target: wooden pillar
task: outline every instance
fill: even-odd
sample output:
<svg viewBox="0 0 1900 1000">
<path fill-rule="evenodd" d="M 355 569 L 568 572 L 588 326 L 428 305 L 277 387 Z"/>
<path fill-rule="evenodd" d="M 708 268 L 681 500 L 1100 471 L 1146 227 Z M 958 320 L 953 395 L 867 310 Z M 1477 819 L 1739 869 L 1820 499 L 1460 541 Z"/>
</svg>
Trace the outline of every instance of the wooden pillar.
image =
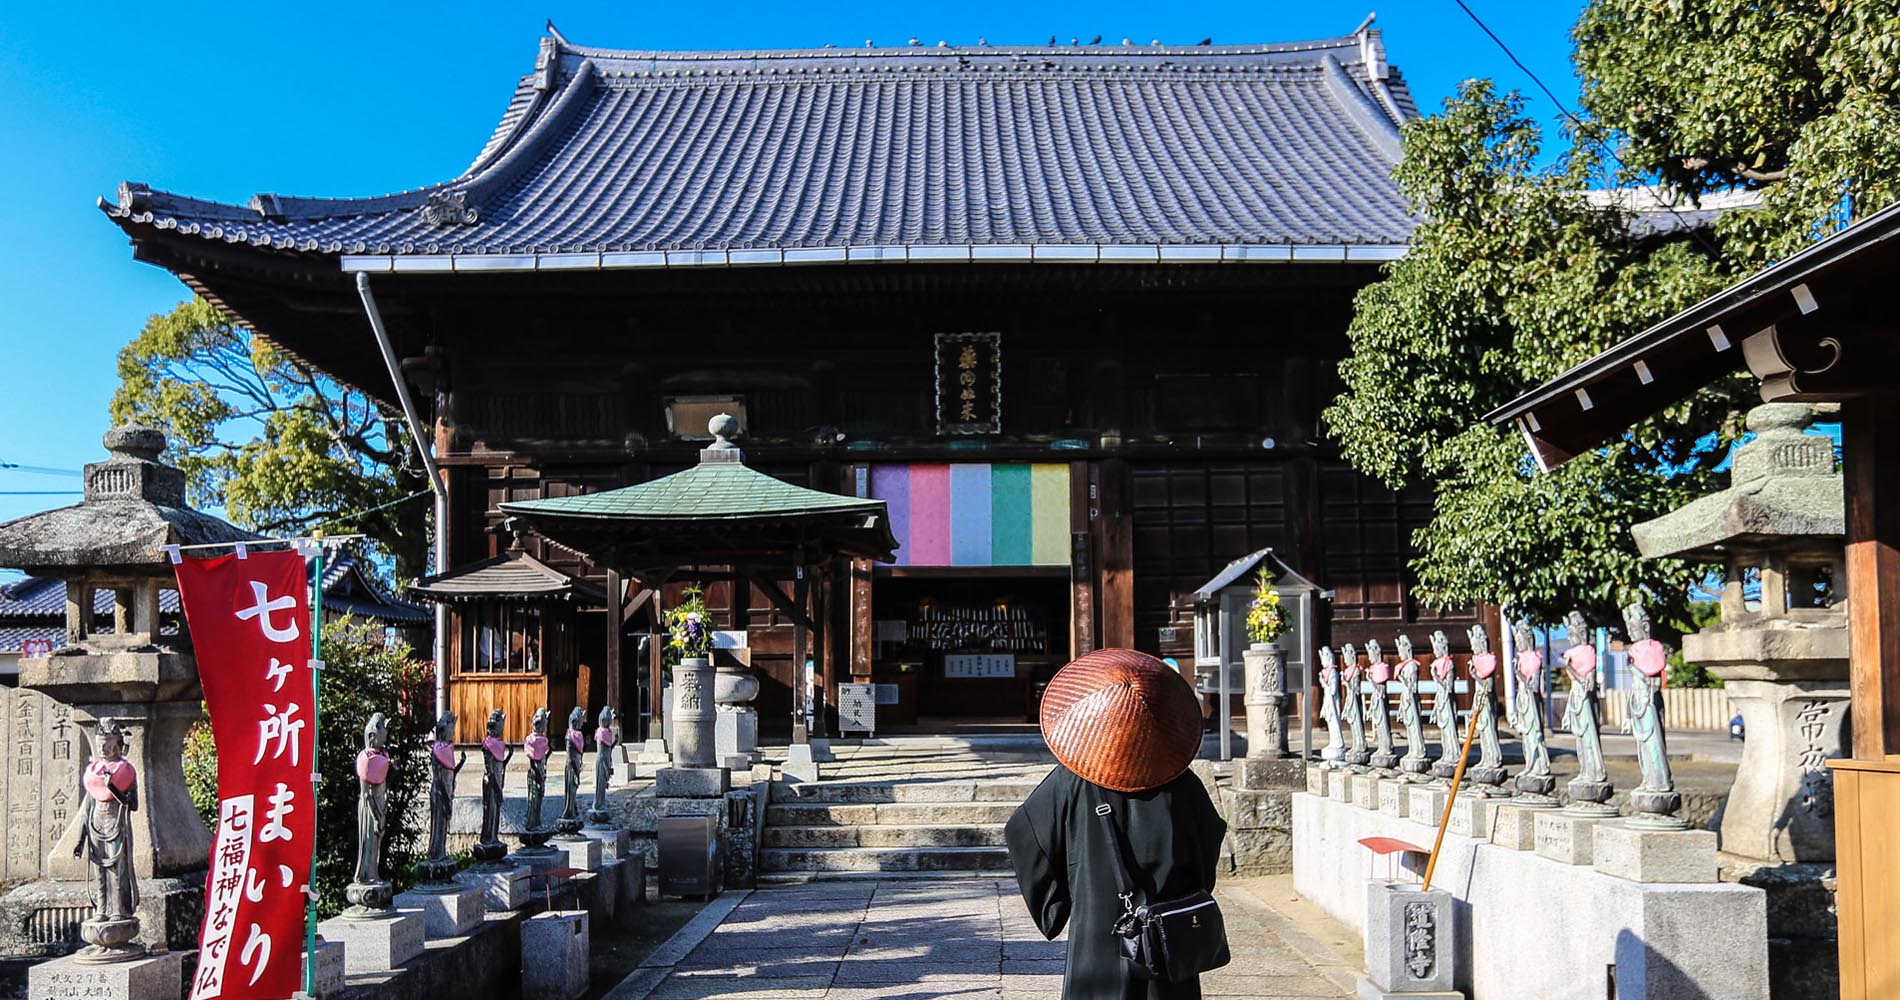
<svg viewBox="0 0 1900 1000">
<path fill-rule="evenodd" d="M 605 615 L 608 625 L 605 649 L 605 702 L 613 710 L 616 720 L 623 715 L 625 708 L 622 698 L 622 671 L 621 642 L 624 625 L 624 588 L 620 571 L 609 568 L 606 573 L 607 606 Z M 588 692 L 581 689 L 577 694 L 577 702 L 584 704 Z"/>
<path fill-rule="evenodd" d="M 793 728 L 792 741 L 794 745 L 808 743 L 811 734 L 809 720 L 805 708 L 806 673 L 804 667 L 807 653 L 809 604 L 809 583 L 805 570 L 799 567 L 794 585 L 793 604 L 800 612 L 800 616 L 794 616 L 792 650 L 792 704 Z"/>
<path fill-rule="evenodd" d="M 1114 648 L 1133 648 L 1135 644 L 1134 630 L 1133 545 L 1133 509 L 1129 471 L 1125 460 L 1109 459 L 1098 464 L 1095 529 L 1098 535 L 1100 556 L 1098 613 L 1102 646 Z"/>
<path fill-rule="evenodd" d="M 852 559 L 850 566 L 850 616 L 849 620 L 850 672 L 855 682 L 867 683 L 873 674 L 873 635 L 874 625 L 872 600 L 873 564 L 870 559 Z"/>
<path fill-rule="evenodd" d="M 670 738 L 670 734 L 665 732 L 663 674 L 665 639 L 663 597 L 663 581 L 655 580 L 647 584 L 653 592 L 650 602 L 652 617 L 649 634 L 648 679 L 648 723 L 645 738 L 650 740 L 664 736 Z"/>
<path fill-rule="evenodd" d="M 831 612 L 829 597 L 833 584 L 829 563 L 822 566 L 813 567 L 811 571 L 817 578 L 811 592 L 812 604 L 809 614 L 813 624 L 813 680 L 816 694 L 811 729 L 814 736 L 823 737 L 828 735 L 827 708 L 834 679 L 829 618 Z"/>
<path fill-rule="evenodd" d="M 1846 555 L 1850 661 L 1852 747 L 1854 759 L 1877 760 L 1900 754 L 1900 412 L 1889 397 L 1858 397 L 1842 404 L 1846 525 Z"/>
</svg>

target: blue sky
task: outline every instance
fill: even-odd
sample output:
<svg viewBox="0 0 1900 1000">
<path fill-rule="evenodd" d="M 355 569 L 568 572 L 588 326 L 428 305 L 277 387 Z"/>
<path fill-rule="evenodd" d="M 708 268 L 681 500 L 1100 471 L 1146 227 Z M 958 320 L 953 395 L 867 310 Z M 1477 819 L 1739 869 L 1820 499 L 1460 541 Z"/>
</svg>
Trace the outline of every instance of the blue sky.
<svg viewBox="0 0 1900 1000">
<path fill-rule="evenodd" d="M 100 4 L 82 12 L 59 4 L 0 4 L 0 190 L 8 193 L 0 227 L 0 463 L 70 469 L 99 458 L 117 351 L 151 314 L 166 311 L 189 292 L 168 273 L 134 261 L 124 238 L 93 206 L 126 179 L 177 192 L 241 203 L 257 192 L 336 196 L 379 194 L 449 179 L 466 165 L 491 131 L 520 75 L 530 70 L 546 18 L 578 44 L 636 48 L 717 48 L 901 45 L 908 40 L 1037 44 L 1059 37 L 1238 43 L 1346 35 L 1373 7 L 1371 0 L 1181 4 L 969 2 L 941 4 L 739 2 L 679 5 L 560 1 L 531 5 L 470 2 L 451 5 L 226 3 Z M 1469 77 L 1486 76 L 1535 96 L 1532 114 L 1554 126 L 1558 112 L 1450 0 L 1403 0 L 1376 5 L 1388 52 L 1428 113 Z M 1576 0 L 1466 0 L 1567 103 L 1575 100 L 1568 31 L 1582 5 Z M 0 491 L 77 489 L 77 479 L 0 469 Z M 74 497 L 0 495 L 0 521 L 74 501 Z"/>
</svg>

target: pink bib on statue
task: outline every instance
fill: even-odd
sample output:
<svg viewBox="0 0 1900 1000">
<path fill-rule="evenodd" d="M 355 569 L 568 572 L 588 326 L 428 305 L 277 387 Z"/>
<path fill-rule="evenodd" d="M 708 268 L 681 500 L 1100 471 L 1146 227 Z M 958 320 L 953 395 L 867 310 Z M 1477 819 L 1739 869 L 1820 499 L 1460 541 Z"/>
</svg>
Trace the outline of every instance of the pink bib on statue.
<svg viewBox="0 0 1900 1000">
<path fill-rule="evenodd" d="M 598 745 L 603 750 L 612 746 L 614 742 L 613 734 L 610 728 L 604 727 L 596 728 L 595 734 L 595 738 Z"/>
<path fill-rule="evenodd" d="M 570 752 L 579 753 L 584 751 L 585 737 L 580 730 L 569 729 L 566 734 L 568 743 L 570 748 Z"/>
<path fill-rule="evenodd" d="M 1452 676 L 1454 667 L 1454 661 L 1448 656 L 1434 659 L 1429 666 L 1431 676 L 1441 685 L 1448 683 Z"/>
<path fill-rule="evenodd" d="M 1495 673 L 1497 666 L 1497 655 L 1486 652 L 1472 655 L 1469 667 L 1472 676 L 1484 681 L 1489 678 Z"/>
<path fill-rule="evenodd" d="M 1515 667 L 1518 675 L 1525 680 L 1530 680 L 1538 676 L 1543 666 L 1541 654 L 1534 650 L 1521 650 L 1516 654 Z"/>
<path fill-rule="evenodd" d="M 1369 661 L 1368 670 L 1370 680 L 1375 684 L 1384 684 L 1390 680 L 1392 675 L 1392 668 L 1382 658 Z"/>
<path fill-rule="evenodd" d="M 1578 678 L 1586 677 L 1595 672 L 1597 665 L 1597 654 L 1593 645 L 1575 645 L 1564 651 L 1563 656 L 1568 672 Z"/>
<path fill-rule="evenodd" d="M 438 741 L 431 744 L 431 752 L 434 759 L 439 765 L 445 768 L 454 768 L 454 744 L 447 741 Z"/>
<path fill-rule="evenodd" d="M 506 744 L 499 737 L 488 736 L 483 739 L 483 748 L 492 758 L 498 761 L 503 760 L 506 755 Z"/>
<path fill-rule="evenodd" d="M 1659 641 L 1652 639 L 1645 639 L 1632 644 L 1629 649 L 1630 660 L 1645 676 L 1654 677 L 1661 676 L 1667 667 L 1667 652 Z"/>
<path fill-rule="evenodd" d="M 117 761 L 93 761 L 86 766 L 82 779 L 82 784 L 86 792 L 97 801 L 106 802 L 112 801 L 114 797 L 112 789 L 122 792 L 129 792 L 136 783 L 136 770 L 129 761 L 121 759 Z"/>
<path fill-rule="evenodd" d="M 391 764 L 385 750 L 377 748 L 364 748 L 356 757 L 356 771 L 358 778 L 372 785 L 384 784 Z"/>
<path fill-rule="evenodd" d="M 548 756 L 550 742 L 546 735 L 539 733 L 531 733 L 524 742 L 524 748 L 529 758 L 534 761 L 544 760 Z"/>
</svg>

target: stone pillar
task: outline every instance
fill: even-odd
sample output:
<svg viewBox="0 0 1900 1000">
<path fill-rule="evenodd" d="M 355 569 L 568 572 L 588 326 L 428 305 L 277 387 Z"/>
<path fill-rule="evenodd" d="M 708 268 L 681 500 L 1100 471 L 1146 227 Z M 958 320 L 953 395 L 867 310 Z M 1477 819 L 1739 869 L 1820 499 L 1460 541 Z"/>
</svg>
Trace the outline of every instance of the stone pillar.
<svg viewBox="0 0 1900 1000">
<path fill-rule="evenodd" d="M 760 682 L 750 669 L 737 663 L 722 663 L 715 672 L 713 683 L 713 700 L 716 706 L 715 737 L 718 765 L 736 770 L 748 768 L 762 758 L 757 749 L 758 725 L 757 711 L 752 704 L 760 689 Z"/>
<path fill-rule="evenodd" d="M 1723 850 L 1753 859 L 1783 862 L 1828 862 L 1834 859 L 1833 781 L 1824 761 L 1848 755 L 1846 723 L 1851 691 L 1844 677 L 1836 680 L 1727 680 L 1726 691 L 1744 719 L 1746 735 L 1742 756 L 1721 820 Z"/>
<path fill-rule="evenodd" d="M 696 657 L 682 660 L 676 667 L 673 687 L 676 701 L 668 729 L 674 767 L 701 768 L 717 766 L 716 730 L 715 673 L 707 659 Z"/>
<path fill-rule="evenodd" d="M 1275 645 L 1257 643 L 1243 653 L 1245 691 L 1243 698 L 1246 713 L 1248 757 L 1264 759 L 1279 759 L 1287 756 L 1287 744 L 1283 717 L 1284 689 L 1283 651 Z"/>
</svg>

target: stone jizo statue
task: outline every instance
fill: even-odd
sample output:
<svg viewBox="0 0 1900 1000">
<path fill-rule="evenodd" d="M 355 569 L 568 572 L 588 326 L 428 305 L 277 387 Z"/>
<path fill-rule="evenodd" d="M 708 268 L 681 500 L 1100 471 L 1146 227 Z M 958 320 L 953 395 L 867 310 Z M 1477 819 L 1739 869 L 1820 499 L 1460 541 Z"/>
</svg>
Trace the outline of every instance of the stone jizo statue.
<svg viewBox="0 0 1900 1000">
<path fill-rule="evenodd" d="M 1356 771 L 1363 772 L 1367 767 L 1370 755 L 1366 742 L 1363 721 L 1363 697 L 1360 690 L 1362 672 L 1358 660 L 1357 648 L 1351 643 L 1343 645 L 1341 651 L 1342 673 L 1342 694 L 1341 703 L 1351 735 L 1346 757 L 1346 763 Z"/>
<path fill-rule="evenodd" d="M 1565 671 L 1571 682 L 1565 716 L 1566 727 L 1576 738 L 1579 773 L 1565 786 L 1572 800 L 1569 811 L 1583 815 L 1614 815 L 1615 810 L 1605 804 L 1615 790 L 1605 771 L 1598 718 L 1599 678 L 1597 656 L 1589 626 L 1580 611 L 1572 611 L 1565 619 L 1567 633 L 1573 645 L 1563 653 Z"/>
<path fill-rule="evenodd" d="M 1497 706 L 1492 678 L 1498 667 L 1497 656 L 1490 652 L 1487 632 L 1482 624 L 1471 626 L 1467 634 L 1473 652 L 1468 668 L 1472 683 L 1474 707 L 1481 753 L 1478 762 L 1466 770 L 1471 794 L 1485 797 L 1505 794 L 1499 789 L 1506 777 L 1497 723 Z"/>
<path fill-rule="evenodd" d="M 456 873 L 456 863 L 447 856 L 447 835 L 454 802 L 457 775 L 466 762 L 466 754 L 456 752 L 454 740 L 457 719 L 453 711 L 444 711 L 438 719 L 430 746 L 430 759 L 432 774 L 429 803 L 429 836 L 427 858 L 417 866 L 426 883 L 433 886 L 444 886 Z"/>
<path fill-rule="evenodd" d="M 1346 750 L 1341 735 L 1340 673 L 1332 648 L 1323 646 L 1317 649 L 1318 659 L 1321 665 L 1320 678 L 1322 689 L 1320 712 L 1328 730 L 1328 740 L 1321 754 L 1322 766 L 1336 768 L 1341 766 Z"/>
<path fill-rule="evenodd" d="M 1419 687 L 1420 664 L 1413 655 L 1413 647 L 1409 636 L 1401 635 L 1397 641 L 1399 663 L 1394 673 L 1402 686 L 1398 714 L 1406 733 L 1406 752 L 1398 764 L 1408 780 L 1421 780 L 1430 767 L 1423 730 L 1423 715 Z"/>
<path fill-rule="evenodd" d="M 566 744 L 563 812 L 557 825 L 560 833 L 557 839 L 568 840 L 580 839 L 579 832 L 582 825 L 579 802 L 581 777 L 586 737 L 586 712 L 584 707 L 576 706 L 570 711 L 565 736 Z"/>
<path fill-rule="evenodd" d="M 1434 763 L 1432 769 L 1434 776 L 1442 780 L 1449 780 L 1455 773 L 1462 745 L 1457 724 L 1455 690 L 1455 664 L 1450 654 L 1449 639 L 1442 630 L 1435 630 L 1430 637 L 1433 655 L 1428 669 L 1437 689 L 1430 714 L 1431 721 L 1437 732 L 1440 751 L 1438 760 Z"/>
<path fill-rule="evenodd" d="M 73 855 L 86 858 L 94 877 L 93 916 L 81 924 L 81 937 L 88 945 L 75 956 L 78 962 L 103 964 L 145 957 L 146 949 L 132 943 L 139 933 L 139 889 L 134 864 L 133 826 L 132 813 L 138 809 L 138 776 L 132 763 L 124 758 L 125 735 L 117 718 L 100 718 L 95 730 L 97 753 L 81 772 L 81 836 Z"/>
<path fill-rule="evenodd" d="M 506 767 L 514 751 L 502 738 L 506 713 L 494 708 L 489 716 L 483 741 L 482 818 L 480 840 L 473 849 L 476 861 L 485 865 L 500 864 L 507 853 L 499 838 Z"/>
<path fill-rule="evenodd" d="M 1636 741 L 1642 782 L 1629 795 L 1632 811 L 1631 824 L 1661 829 L 1688 829 L 1688 823 L 1673 814 L 1681 807 L 1681 794 L 1675 790 L 1667 753 L 1663 713 L 1662 680 L 1667 667 L 1667 654 L 1662 644 L 1650 636 L 1651 625 L 1649 615 L 1639 601 L 1623 610 L 1626 633 L 1630 641 L 1629 656 L 1638 676 L 1638 682 L 1628 693 L 1628 715 L 1630 729 Z"/>
<path fill-rule="evenodd" d="M 527 791 L 527 808 L 520 837 L 524 854 L 550 854 L 553 850 L 545 845 L 553 831 L 542 824 L 550 740 L 547 735 L 550 713 L 546 706 L 537 709 L 531 719 L 531 731 L 522 745 L 528 760 Z"/>
<path fill-rule="evenodd" d="M 353 905 L 344 915 L 353 917 L 394 915 L 390 907 L 392 890 L 388 882 L 380 878 L 380 858 L 386 834 L 387 786 L 390 764 L 386 749 L 387 719 L 381 712 L 372 715 L 364 727 L 363 746 L 356 758 L 355 768 L 359 783 L 356 865 L 352 881 L 346 888 L 346 897 Z"/>
<path fill-rule="evenodd" d="M 1551 793 L 1555 787 L 1544 729 L 1544 709 L 1541 691 L 1544 675 L 1543 657 L 1536 647 L 1533 629 L 1527 621 L 1520 621 L 1512 627 L 1515 650 L 1514 667 L 1519 679 L 1513 712 L 1513 723 L 1523 744 L 1525 765 L 1515 780 L 1518 801 L 1523 805 L 1545 807 L 1557 804 Z"/>
<path fill-rule="evenodd" d="M 1373 723 L 1377 749 L 1370 757 L 1370 765 L 1375 769 L 1391 771 L 1396 768 L 1399 759 L 1395 747 L 1386 687 L 1392 676 L 1392 666 L 1386 663 L 1378 640 L 1374 639 L 1367 642 L 1367 676 L 1372 688 L 1371 697 L 1367 705 Z"/>
<path fill-rule="evenodd" d="M 609 824 L 612 814 L 609 806 L 608 791 L 613 761 L 612 747 L 615 743 L 614 726 L 616 719 L 613 709 L 604 705 L 600 711 L 596 731 L 595 788 L 592 808 L 586 817 L 589 823 L 597 826 Z"/>
</svg>

